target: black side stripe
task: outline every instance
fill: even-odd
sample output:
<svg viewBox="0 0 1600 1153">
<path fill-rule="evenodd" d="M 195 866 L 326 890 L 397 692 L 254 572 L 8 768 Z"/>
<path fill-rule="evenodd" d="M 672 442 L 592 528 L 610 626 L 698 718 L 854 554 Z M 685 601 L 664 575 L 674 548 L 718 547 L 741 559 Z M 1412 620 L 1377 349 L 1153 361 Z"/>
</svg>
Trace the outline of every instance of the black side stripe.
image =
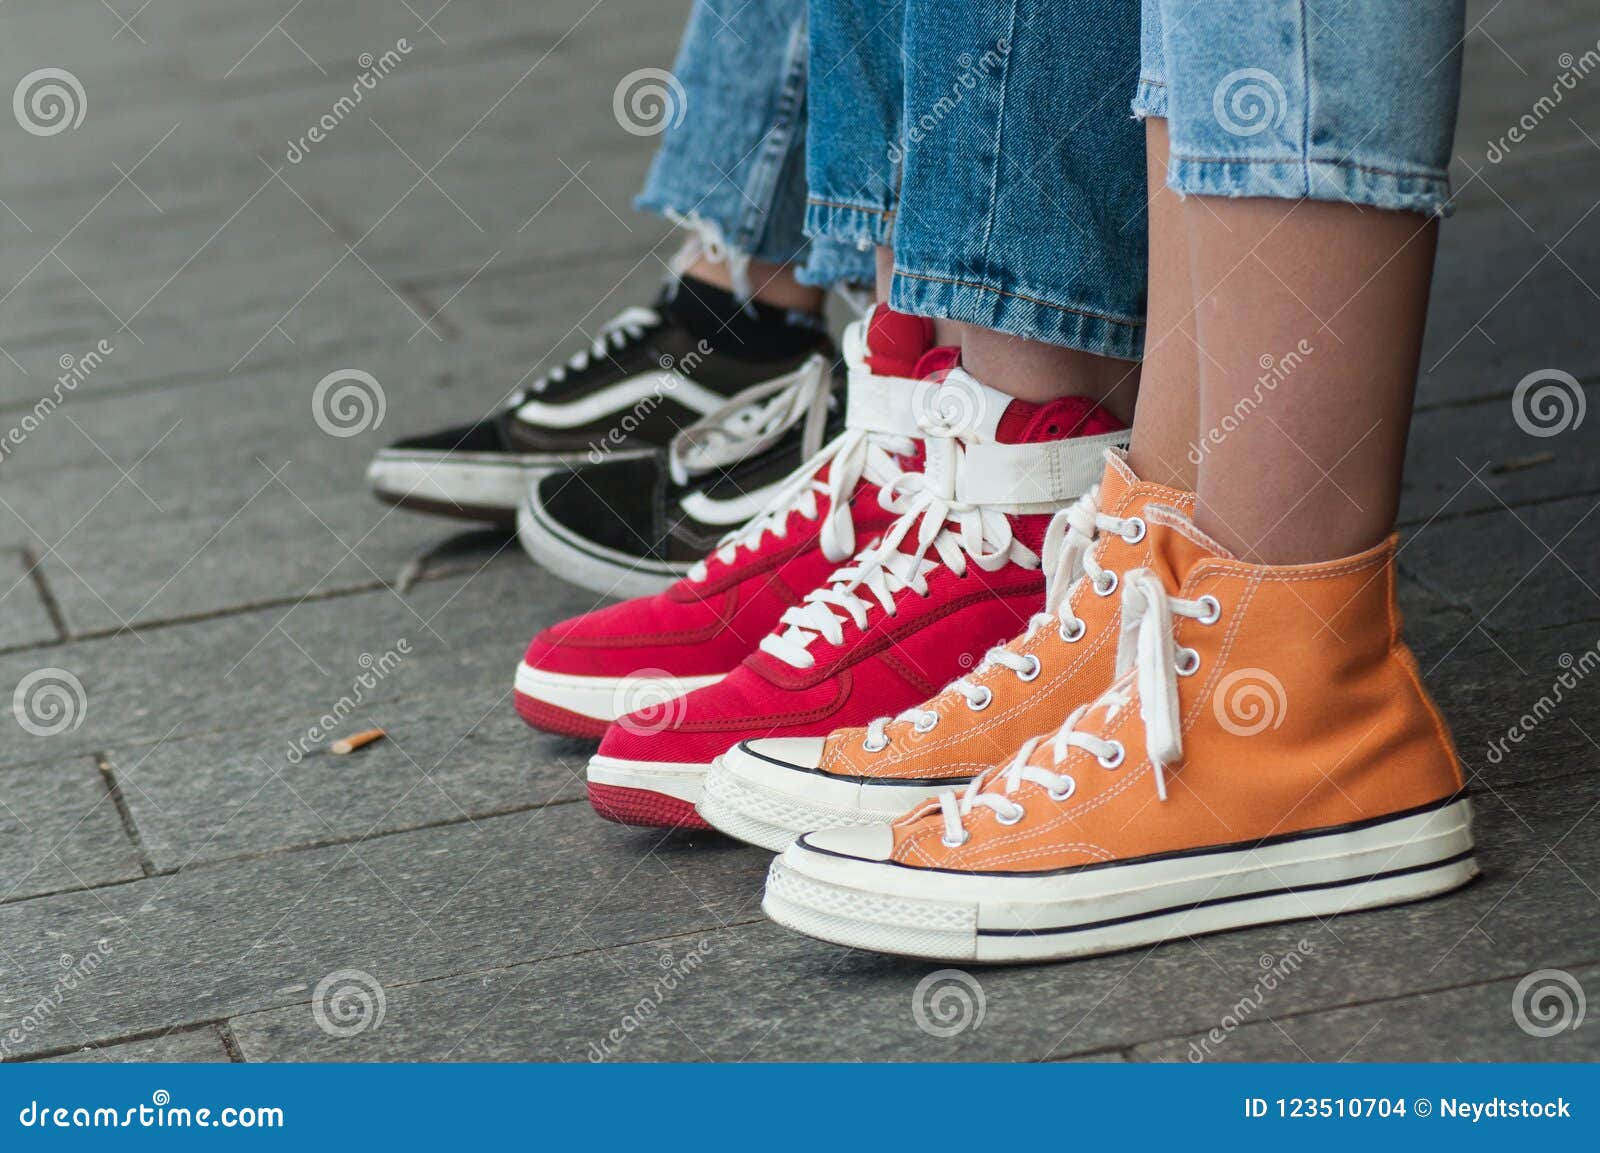
<svg viewBox="0 0 1600 1153">
<path fill-rule="evenodd" d="M 1063 875 L 1154 862 L 1240 852 L 1360 830 L 1446 808 L 1468 797 L 1468 791 L 1464 789 L 1430 803 L 1359 821 L 1267 837 L 1256 840 L 1156 853 L 1128 859 L 1089 862 L 1055 869 L 1027 872 L 996 870 L 968 870 L 915 865 L 897 861 L 870 861 L 871 864 L 908 869 L 925 873 L 945 873 L 962 876 L 1028 877 L 1032 878 Z M 795 843 L 807 851 L 849 860 L 867 859 L 818 847 L 802 835 Z"/>
<path fill-rule="evenodd" d="M 1359 885 L 1437 869 L 1471 858 L 1474 850 L 1468 849 L 1447 858 L 1377 873 L 1362 877 L 1323 882 L 1231 895 L 1119 917 L 1052 928 L 978 929 L 977 936 L 1008 937 L 1027 937 L 1055 935 L 1087 931 L 1187 912 L 1230 903 Z"/>
</svg>

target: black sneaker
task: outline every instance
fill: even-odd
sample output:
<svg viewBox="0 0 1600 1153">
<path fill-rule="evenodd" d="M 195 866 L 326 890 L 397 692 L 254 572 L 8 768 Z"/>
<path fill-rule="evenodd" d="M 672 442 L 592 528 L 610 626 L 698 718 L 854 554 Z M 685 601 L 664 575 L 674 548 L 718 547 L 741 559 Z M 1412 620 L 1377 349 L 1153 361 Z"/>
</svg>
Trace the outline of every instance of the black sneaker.
<svg viewBox="0 0 1600 1153">
<path fill-rule="evenodd" d="M 667 450 L 650 455 L 602 461 L 551 473 L 532 483 L 518 517 L 518 536 L 525 550 L 544 567 L 577 585 L 605 595 L 631 597 L 655 594 L 684 576 L 728 535 L 766 510 L 826 439 L 831 440 L 844 430 L 842 395 L 832 392 L 803 419 L 783 421 L 789 414 L 758 404 L 687 430 Z"/>
<path fill-rule="evenodd" d="M 832 387 L 833 348 L 819 319 L 762 304 L 741 308 L 729 293 L 689 277 L 669 284 L 654 308 L 630 307 L 601 328 L 592 345 L 511 397 L 499 411 L 481 421 L 399 441 L 379 451 L 368 469 L 368 480 L 379 500 L 421 512 L 511 526 L 532 482 L 551 471 L 588 462 L 648 458 L 665 449 L 681 431 L 698 424 L 719 422 L 751 402 L 765 409 L 786 403 L 797 418 Z"/>
</svg>

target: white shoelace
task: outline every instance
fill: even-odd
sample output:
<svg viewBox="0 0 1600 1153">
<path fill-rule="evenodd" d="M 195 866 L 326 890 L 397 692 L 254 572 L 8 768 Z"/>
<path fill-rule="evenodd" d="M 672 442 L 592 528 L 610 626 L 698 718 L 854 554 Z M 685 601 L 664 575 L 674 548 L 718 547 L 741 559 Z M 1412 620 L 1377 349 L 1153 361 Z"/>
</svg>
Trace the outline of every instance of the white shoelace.
<svg viewBox="0 0 1600 1153">
<path fill-rule="evenodd" d="M 818 364 L 815 371 L 803 371 L 797 380 L 786 377 L 747 390 L 675 434 L 668 447 L 669 475 L 678 486 L 687 484 L 691 476 L 726 468 L 772 447 L 797 423 L 803 421 L 801 456 L 808 459 L 820 451 L 832 397 L 832 376 L 825 365 Z"/>
<path fill-rule="evenodd" d="M 896 594 L 909 589 L 921 597 L 929 595 L 928 576 L 941 564 L 963 578 L 972 564 L 992 573 L 1010 564 L 1039 568 L 1040 558 L 1015 538 L 1007 515 L 990 507 L 937 493 L 925 474 L 906 473 L 884 488 L 879 498 L 885 508 L 900 514 L 880 543 L 860 554 L 854 564 L 833 573 L 827 587 L 814 591 L 779 619 L 785 630 L 767 635 L 760 644 L 762 650 L 796 668 L 809 668 L 816 662 L 808 647 L 820 636 L 835 646 L 842 642 L 844 622 L 851 620 L 859 631 L 867 629 L 869 613 L 875 606 L 891 617 L 897 613 Z M 939 559 L 925 559 L 930 551 Z"/>
<path fill-rule="evenodd" d="M 1031 638 L 1039 629 L 1053 624 L 1064 641 L 1075 642 L 1087 633 L 1087 625 L 1071 610 L 1072 591 L 1079 579 L 1088 579 L 1099 595 L 1109 595 L 1115 588 L 1115 574 L 1103 569 L 1094 557 L 1093 546 L 1101 533 L 1119 535 L 1131 544 L 1143 538 L 1145 525 L 1139 517 L 1119 518 L 1100 511 L 1097 485 L 1052 519 L 1043 547 L 1047 579 L 1045 610 L 1030 617 L 1023 639 Z M 973 672 L 951 683 L 946 690 L 961 694 L 970 710 L 981 711 L 992 701 L 993 691 L 976 681 L 995 667 L 1008 669 L 1024 682 L 1034 680 L 1042 669 L 1036 655 L 1021 655 L 1008 646 L 991 648 Z M 909 722 L 918 733 L 928 733 L 939 721 L 939 712 L 916 705 L 893 717 L 879 717 L 868 724 L 864 745 L 868 752 L 879 752 L 889 744 L 888 726 L 895 722 Z"/>
<path fill-rule="evenodd" d="M 1173 618 L 1184 617 L 1212 625 L 1220 616 L 1220 604 L 1210 596 L 1189 600 L 1172 597 L 1154 572 L 1141 568 L 1124 574 L 1117 679 L 1098 699 L 1075 710 L 1054 735 L 1030 739 L 997 778 L 990 772 L 975 778 L 961 794 L 951 791 L 939 795 L 946 847 L 960 847 L 970 836 L 962 820 L 976 808 L 988 807 L 1003 824 L 1014 824 L 1024 816 L 1023 805 L 1012 796 L 1024 781 L 1043 787 L 1052 801 L 1063 802 L 1073 795 L 1077 783 L 1072 777 L 1029 762 L 1040 743 L 1048 741 L 1052 765 L 1060 765 L 1072 747 L 1085 750 L 1107 771 L 1121 767 L 1127 751 L 1120 742 L 1089 732 L 1082 724 L 1091 713 L 1103 711 L 1108 721 L 1138 693 L 1145 748 L 1153 768 L 1159 799 L 1167 800 L 1165 768 L 1181 760 L 1182 746 L 1177 677 L 1192 675 L 1198 668 L 1198 655 L 1192 650 L 1177 648 L 1173 637 Z"/>
<path fill-rule="evenodd" d="M 659 313 L 653 309 L 632 305 L 601 326 L 590 346 L 581 349 L 566 361 L 533 381 L 526 390 L 518 390 L 508 400 L 507 404 L 514 408 L 527 400 L 530 394 L 543 394 L 551 384 L 564 381 L 569 373 L 581 371 L 596 361 L 624 348 L 631 341 L 640 339 L 648 330 L 659 325 L 662 319 Z"/>
<path fill-rule="evenodd" d="M 856 487 L 864 479 L 887 492 L 905 471 L 898 458 L 911 456 L 917 445 L 912 437 L 848 430 L 797 469 L 789 482 L 775 495 L 767 510 L 721 540 L 712 555 L 724 564 L 731 563 L 741 549 L 755 550 L 767 535 L 777 539 L 785 539 L 791 513 L 797 512 L 807 521 L 817 522 L 824 502 L 827 510 L 820 530 L 819 545 L 826 559 L 836 564 L 855 554 L 856 542 L 851 503 Z M 708 565 L 703 560 L 690 569 L 689 580 L 705 580 Z M 827 465 L 827 479 L 818 481 L 817 475 Z"/>
</svg>

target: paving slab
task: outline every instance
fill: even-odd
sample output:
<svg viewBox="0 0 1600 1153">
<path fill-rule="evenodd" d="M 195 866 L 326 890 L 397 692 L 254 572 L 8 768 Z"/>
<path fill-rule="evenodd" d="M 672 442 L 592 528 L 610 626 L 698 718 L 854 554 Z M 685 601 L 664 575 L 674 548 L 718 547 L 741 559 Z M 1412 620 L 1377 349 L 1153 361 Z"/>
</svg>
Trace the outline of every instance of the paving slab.
<svg viewBox="0 0 1600 1153">
<path fill-rule="evenodd" d="M 307 1006 L 287 1006 L 232 1021 L 242 1051 L 250 1060 L 908 1060 L 1051 1059 L 1212 1028 L 1244 997 L 1255 997 L 1275 1015 L 1520 974 L 1559 958 L 1575 964 L 1600 955 L 1600 936 L 1593 930 L 1600 851 L 1584 824 L 1600 805 L 1600 778 L 1519 789 L 1482 800 L 1477 833 L 1485 879 L 1447 898 L 1379 911 L 1257 928 L 1076 962 L 1034 967 L 973 968 L 916 963 L 823 945 L 765 923 L 585 955 L 390 989 L 383 1025 L 353 1037 L 334 1037 L 317 1027 Z M 1498 1019 L 1510 1011 L 1496 999 L 1488 1019 L 1463 1019 L 1459 1029 L 1480 1035 L 1484 1051 L 1514 1058 Z"/>
<path fill-rule="evenodd" d="M 0 767 L 0 903 L 67 889 L 83 889 L 144 876 L 140 860 L 108 785 L 92 758 L 72 754 L 26 768 Z M 33 703 L 23 714 L 42 727 L 69 722 L 71 684 L 59 676 L 59 670 L 46 670 L 27 697 Z M 48 748 L 51 737 L 23 734 L 41 752 Z M 18 732 L 16 717 L 5 715 L 4 726 Z"/>
<path fill-rule="evenodd" d="M 176 1030 L 157 1037 L 77 1050 L 60 1056 L 43 1059 L 45 1063 L 222 1063 L 232 1061 L 215 1026 L 205 1026 L 200 1028 Z"/>
<path fill-rule="evenodd" d="M 1584 1028 L 1575 1008 L 1584 990 L 1600 989 L 1600 966 L 1583 966 L 1571 971 L 1559 970 L 1331 1011 L 1248 1020 L 1233 1030 L 1136 1046 L 1131 1059 L 1142 1061 L 1315 1062 L 1359 1061 L 1376 1062 L 1591 1062 L 1600 1057 L 1600 1031 Z M 1470 1032 L 1458 1028 L 1462 1021 L 1474 1022 Z"/>
<path fill-rule="evenodd" d="M 0 936 L 9 951 L 0 1009 L 34 1004 L 53 987 L 61 954 L 106 944 L 104 960 L 13 1053 L 22 1056 L 239 1015 L 269 1006 L 296 1004 L 316 1029 L 309 1003 L 325 976 L 357 969 L 386 988 L 436 976 L 475 971 L 693 932 L 756 916 L 751 897 L 766 865 L 764 855 L 713 837 L 632 830 L 602 822 L 584 805 L 562 804 L 540 810 L 309 850 L 204 866 L 86 893 L 62 894 L 0 907 Z"/>
</svg>

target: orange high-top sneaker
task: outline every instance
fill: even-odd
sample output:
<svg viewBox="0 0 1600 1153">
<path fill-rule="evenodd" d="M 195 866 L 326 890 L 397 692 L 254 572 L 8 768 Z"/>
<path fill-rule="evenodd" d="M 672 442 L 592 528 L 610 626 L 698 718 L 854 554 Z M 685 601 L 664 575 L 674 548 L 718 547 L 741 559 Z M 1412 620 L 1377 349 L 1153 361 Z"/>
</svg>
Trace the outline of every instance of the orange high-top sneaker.
<svg viewBox="0 0 1600 1153">
<path fill-rule="evenodd" d="M 1120 572 L 1151 562 L 1143 509 L 1153 503 L 1191 508 L 1193 495 L 1138 479 L 1119 450 L 1109 450 L 1101 484 L 1055 518 L 1045 542 L 1046 571 L 1050 579 L 1044 610 L 1034 615 L 1023 633 L 1005 646 L 991 650 L 979 666 L 923 704 L 864 727 L 840 729 L 825 737 L 751 739 L 740 743 L 712 764 L 698 811 L 715 829 L 777 852 L 802 832 L 839 825 L 886 823 L 945 790 L 962 787 L 985 769 L 1007 762 L 1026 738 L 1057 728 L 1072 710 L 1096 696 L 1113 677 L 1117 644 L 1120 599 L 1116 594 Z"/>
<path fill-rule="evenodd" d="M 1451 740 L 1398 633 L 1393 539 L 1364 553 L 1331 563 L 1279 567 L 1247 564 L 1231 558 L 1175 510 L 1147 508 L 1152 564 L 1123 574 L 1120 673 L 1096 700 L 1074 712 L 1054 735 L 1028 741 L 1012 763 L 918 808 L 895 824 L 836 828 L 804 835 L 773 862 L 763 908 L 779 923 L 843 945 L 938 958 L 1001 962 L 1080 956 L 1247 925 L 1331 914 L 1422 898 L 1458 887 L 1475 875 L 1469 805 Z"/>
</svg>

